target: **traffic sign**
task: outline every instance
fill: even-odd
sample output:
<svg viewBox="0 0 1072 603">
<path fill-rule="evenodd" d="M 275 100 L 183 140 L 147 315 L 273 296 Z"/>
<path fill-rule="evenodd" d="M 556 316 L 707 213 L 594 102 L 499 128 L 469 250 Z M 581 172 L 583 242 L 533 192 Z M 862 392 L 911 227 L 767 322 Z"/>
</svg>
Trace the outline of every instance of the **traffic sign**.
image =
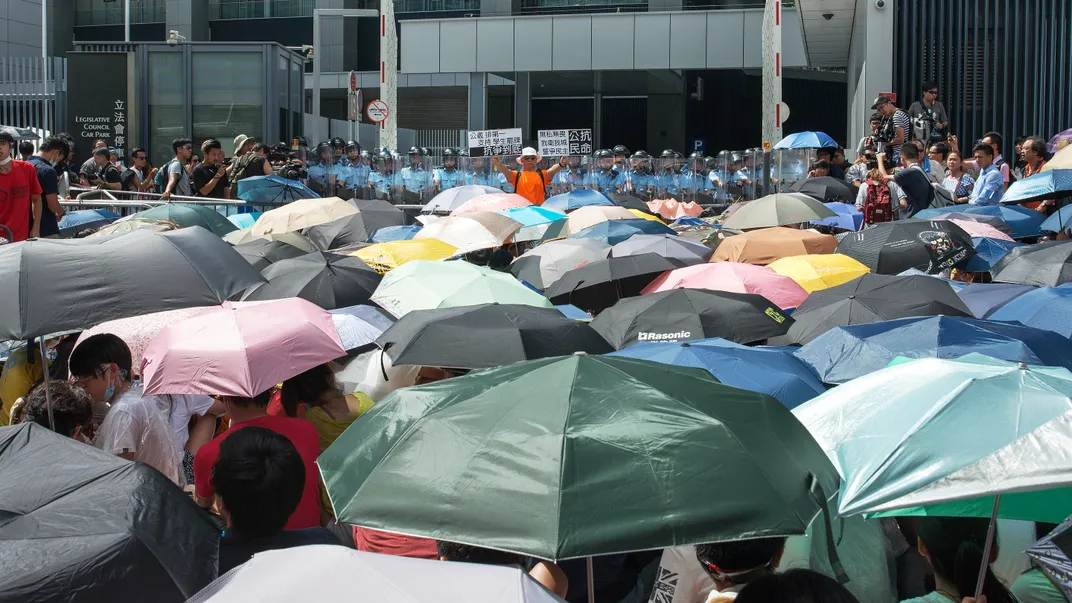
<svg viewBox="0 0 1072 603">
<path fill-rule="evenodd" d="M 788 119 L 790 115 L 790 110 L 787 104 L 783 102 L 780 102 L 778 107 L 777 116 L 779 119 L 779 126 L 783 125 Z"/>
<path fill-rule="evenodd" d="M 362 98 L 362 94 L 360 90 L 355 93 L 349 93 L 347 96 L 347 119 L 353 121 L 362 121 L 362 113 L 363 107 Z"/>
<path fill-rule="evenodd" d="M 349 71 L 349 89 L 350 93 L 354 93 L 358 91 L 357 78 L 357 73 L 354 71 Z"/>
<path fill-rule="evenodd" d="M 366 110 L 366 112 L 371 121 L 378 123 L 386 120 L 389 112 L 387 104 L 382 100 L 377 99 L 370 102 Z"/>
<path fill-rule="evenodd" d="M 771 142 L 769 141 L 764 141 L 763 144 L 763 150 L 766 151 L 770 151 L 772 147 Z"/>
</svg>

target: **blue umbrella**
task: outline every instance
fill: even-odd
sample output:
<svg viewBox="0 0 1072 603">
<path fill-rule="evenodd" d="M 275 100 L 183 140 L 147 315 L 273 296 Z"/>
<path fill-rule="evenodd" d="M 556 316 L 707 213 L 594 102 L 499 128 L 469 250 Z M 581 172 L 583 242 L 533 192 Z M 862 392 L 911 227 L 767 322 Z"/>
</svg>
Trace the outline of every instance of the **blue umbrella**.
<svg viewBox="0 0 1072 603">
<path fill-rule="evenodd" d="M 1007 223 L 1013 231 L 1010 235 L 1014 238 L 1034 237 L 1040 235 L 1040 227 L 1046 216 L 1041 212 L 1014 205 L 992 205 L 990 206 L 969 206 L 956 210 L 963 213 L 994 216 L 998 217 Z"/>
<path fill-rule="evenodd" d="M 650 342 L 638 343 L 608 355 L 648 360 L 676 366 L 694 367 L 706 370 L 724 384 L 739 388 L 770 395 L 791 409 L 823 393 L 826 389 L 809 367 L 789 353 L 777 349 L 749 347 L 718 338 L 679 342 Z"/>
<path fill-rule="evenodd" d="M 589 189 L 581 189 L 553 196 L 545 201 L 540 207 L 554 211 L 567 212 L 581 207 L 592 206 L 610 206 L 615 204 L 608 197 L 597 191 Z"/>
<path fill-rule="evenodd" d="M 709 226 L 709 223 L 700 218 L 685 216 L 677 219 L 672 222 L 671 226 Z"/>
<path fill-rule="evenodd" d="M 1044 232 L 1059 232 L 1066 229 L 1072 228 L 1072 205 L 1068 205 L 1060 208 L 1052 215 L 1045 219 L 1040 226 L 1040 230 Z"/>
<path fill-rule="evenodd" d="M 1052 199 L 1063 198 L 1072 196 L 1072 169 L 1055 169 L 1030 176 L 1017 181 L 1010 185 L 1000 200 L 1001 204 L 1015 204 Z"/>
<path fill-rule="evenodd" d="M 239 229 L 252 227 L 261 214 L 263 212 L 252 212 L 250 213 L 244 213 L 229 215 L 225 217 Z"/>
<path fill-rule="evenodd" d="M 567 238 L 575 239 L 580 238 L 589 238 L 599 240 L 610 245 L 615 245 L 627 239 L 635 234 L 676 234 L 671 228 L 659 222 L 637 218 L 638 219 L 612 220 L 596 224 L 571 235 Z"/>
<path fill-rule="evenodd" d="M 814 132 L 806 131 L 788 135 L 775 145 L 774 149 L 796 149 L 819 148 L 836 148 L 838 145 L 831 137 L 822 132 Z"/>
<path fill-rule="evenodd" d="M 969 258 L 961 267 L 967 272 L 987 272 L 1013 248 L 1025 246 L 1027 244 L 988 237 L 972 237 L 972 243 L 976 250 L 976 255 Z"/>
<path fill-rule="evenodd" d="M 568 318 L 581 321 L 591 321 L 594 317 L 578 307 L 571 304 L 566 304 L 562 305 L 556 305 L 555 308 L 562 314 Z"/>
<path fill-rule="evenodd" d="M 510 209 L 496 212 L 522 224 L 522 228 L 514 235 L 513 240 L 519 242 L 537 240 L 543 238 L 552 223 L 566 219 L 566 214 L 561 212 L 548 209 L 542 206 L 529 206 Z"/>
<path fill-rule="evenodd" d="M 1064 285 L 1056 287 L 1038 288 L 1016 297 L 992 313 L 988 319 L 998 321 L 1015 321 L 1027 326 L 1052 331 L 1066 337 L 1072 337 L 1072 285 Z"/>
<path fill-rule="evenodd" d="M 899 273 L 898 276 L 925 276 L 942 280 L 948 283 L 948 285 L 956 291 L 967 286 L 968 283 L 953 280 L 945 278 L 937 274 L 931 274 L 914 268 L 910 268 Z"/>
<path fill-rule="evenodd" d="M 279 204 L 288 203 L 300 199 L 319 198 L 319 195 L 312 191 L 299 181 L 287 179 L 274 174 L 266 176 L 255 176 L 243 179 L 238 182 L 238 195 L 240 199 L 256 204 Z"/>
<path fill-rule="evenodd" d="M 120 217 L 119 215 L 106 209 L 88 209 L 68 212 L 63 216 L 59 222 L 60 235 L 65 237 L 70 236 L 84 229 L 97 228 L 112 223 Z"/>
<path fill-rule="evenodd" d="M 963 287 L 957 290 L 957 294 L 968 307 L 976 318 L 989 318 L 993 312 L 1010 301 L 1035 289 L 1035 287 L 1028 285 L 1000 283 L 975 283 Z"/>
<path fill-rule="evenodd" d="M 369 240 L 373 243 L 380 243 L 404 240 L 411 240 L 417 232 L 418 232 L 424 227 L 420 225 L 397 225 L 395 226 L 389 226 L 380 228 L 375 231 Z"/>
<path fill-rule="evenodd" d="M 330 310 L 334 325 L 338 333 L 344 349 L 349 351 L 371 344 L 386 330 L 393 324 L 394 320 L 383 311 L 376 307 L 367 305 L 355 305 L 347 307 Z"/>
<path fill-rule="evenodd" d="M 824 383 L 840 384 L 883 368 L 897 356 L 912 358 L 956 358 L 975 352 L 1003 360 L 1039 365 L 1059 366 L 1072 369 L 1072 346 L 1067 338 L 1053 332 L 1012 323 L 956 317 L 939 316 L 935 317 L 908 318 L 835 328 L 819 336 L 797 351 L 795 355 L 811 367 Z"/>
<path fill-rule="evenodd" d="M 851 231 L 856 231 L 861 228 L 863 221 L 863 214 L 852 204 L 836 202 L 827 202 L 822 204 L 836 213 L 838 215 L 820 220 L 813 220 L 811 224 L 820 224 Z"/>
</svg>

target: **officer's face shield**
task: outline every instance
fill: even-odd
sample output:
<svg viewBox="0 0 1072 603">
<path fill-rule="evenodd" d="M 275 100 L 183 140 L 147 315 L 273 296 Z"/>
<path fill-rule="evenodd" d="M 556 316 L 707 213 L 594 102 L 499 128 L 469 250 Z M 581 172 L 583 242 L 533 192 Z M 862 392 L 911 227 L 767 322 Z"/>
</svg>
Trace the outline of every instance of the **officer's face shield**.
<svg viewBox="0 0 1072 603">
<path fill-rule="evenodd" d="M 443 168 L 449 171 L 453 171 L 459 168 L 458 160 L 457 156 L 452 154 L 443 156 L 441 164 Z"/>
<path fill-rule="evenodd" d="M 597 158 L 599 169 L 606 171 L 611 169 L 614 167 L 615 161 L 613 157 L 600 157 Z"/>
<path fill-rule="evenodd" d="M 772 185 L 782 192 L 787 192 L 797 182 L 807 177 L 808 168 L 812 161 L 813 154 L 811 149 L 779 149 L 774 151 L 772 158 Z"/>
</svg>

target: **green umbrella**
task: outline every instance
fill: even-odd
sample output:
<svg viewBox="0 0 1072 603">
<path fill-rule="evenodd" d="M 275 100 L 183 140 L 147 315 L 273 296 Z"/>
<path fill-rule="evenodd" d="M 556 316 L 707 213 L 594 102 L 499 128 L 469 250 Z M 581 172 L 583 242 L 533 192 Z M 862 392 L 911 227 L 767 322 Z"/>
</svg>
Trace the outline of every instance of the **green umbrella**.
<svg viewBox="0 0 1072 603">
<path fill-rule="evenodd" d="M 755 229 L 803 223 L 836 216 L 834 212 L 812 197 L 799 193 L 775 193 L 750 202 L 742 207 L 725 220 L 724 227 L 742 230 Z"/>
<path fill-rule="evenodd" d="M 837 473 L 801 424 L 775 398 L 722 385 L 706 371 L 631 359 L 578 354 L 518 363 L 391 393 L 349 429 L 317 459 L 338 521 L 370 528 L 469 544 L 555 560 L 661 548 L 684 544 L 803 533 L 822 508 L 820 501 L 837 487 Z"/>
<path fill-rule="evenodd" d="M 200 226 L 219 236 L 238 230 L 236 226 L 216 211 L 210 207 L 206 206 L 175 202 L 173 203 L 166 203 L 138 213 L 133 217 L 142 218 L 169 219 L 181 224 L 183 227 Z"/>
</svg>

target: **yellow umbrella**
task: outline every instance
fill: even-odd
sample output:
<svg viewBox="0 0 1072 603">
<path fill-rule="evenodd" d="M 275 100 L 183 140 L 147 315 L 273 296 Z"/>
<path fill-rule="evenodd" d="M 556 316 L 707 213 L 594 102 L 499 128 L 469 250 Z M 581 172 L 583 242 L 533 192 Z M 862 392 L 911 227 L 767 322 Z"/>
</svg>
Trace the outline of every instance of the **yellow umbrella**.
<svg viewBox="0 0 1072 603">
<path fill-rule="evenodd" d="M 842 254 L 815 254 L 792 256 L 776 260 L 767 266 L 774 271 L 795 281 L 809 293 L 839 285 L 871 272 L 867 267 L 853 258 Z"/>
<path fill-rule="evenodd" d="M 1058 151 L 1042 169 L 1043 172 L 1056 169 L 1072 169 L 1072 145 L 1069 145 Z"/>
<path fill-rule="evenodd" d="M 634 209 L 629 209 L 628 211 L 638 218 L 639 218 L 664 224 L 666 223 L 658 216 L 640 210 Z"/>
<path fill-rule="evenodd" d="M 333 221 L 359 212 L 356 206 L 336 197 L 319 199 L 301 199 L 272 210 L 263 213 L 250 230 L 253 235 L 275 234 L 299 231 L 309 227 Z"/>
<path fill-rule="evenodd" d="M 438 239 L 428 238 L 420 239 L 393 241 L 375 244 L 353 252 L 349 254 L 359 258 L 378 272 L 383 274 L 408 262 L 416 260 L 439 260 L 449 258 L 457 253 L 457 248 Z"/>
</svg>

